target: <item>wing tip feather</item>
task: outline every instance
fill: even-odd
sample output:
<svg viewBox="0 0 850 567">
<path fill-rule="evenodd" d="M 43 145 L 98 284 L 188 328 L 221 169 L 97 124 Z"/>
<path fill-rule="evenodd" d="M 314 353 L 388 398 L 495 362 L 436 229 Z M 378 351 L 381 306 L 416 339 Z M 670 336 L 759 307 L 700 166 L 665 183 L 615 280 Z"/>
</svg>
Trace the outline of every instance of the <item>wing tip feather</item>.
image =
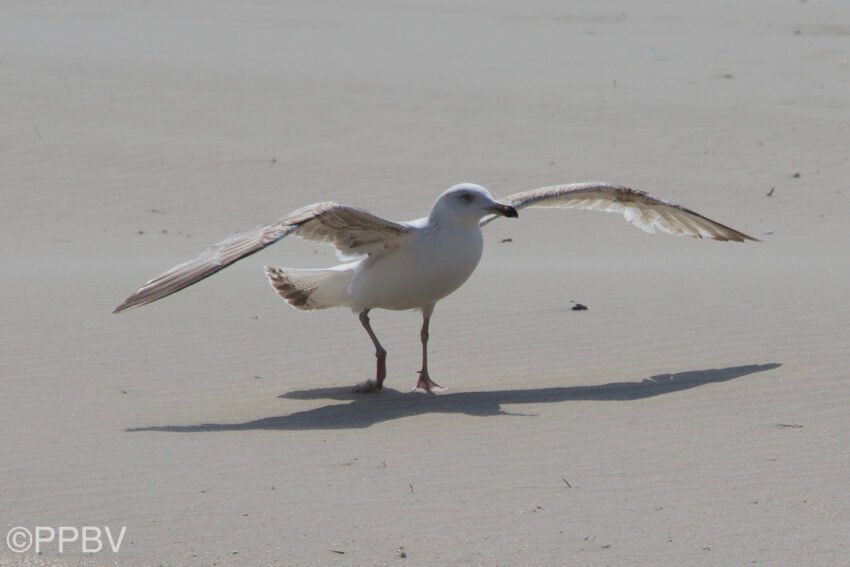
<svg viewBox="0 0 850 567">
<path fill-rule="evenodd" d="M 138 290 L 129 296 L 120 304 L 112 310 L 112 314 L 117 314 L 137 308 L 156 300 L 157 298 L 143 297 Z"/>
</svg>

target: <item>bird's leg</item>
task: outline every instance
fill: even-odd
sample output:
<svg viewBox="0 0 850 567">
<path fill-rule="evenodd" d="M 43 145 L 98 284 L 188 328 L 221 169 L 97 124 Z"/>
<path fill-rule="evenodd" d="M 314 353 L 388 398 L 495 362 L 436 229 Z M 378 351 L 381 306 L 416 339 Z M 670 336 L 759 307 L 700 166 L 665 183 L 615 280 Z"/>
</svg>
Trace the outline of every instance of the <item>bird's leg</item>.
<svg viewBox="0 0 850 567">
<path fill-rule="evenodd" d="M 414 390 L 429 393 L 436 391 L 441 391 L 446 389 L 430 379 L 428 372 L 427 363 L 427 346 L 429 338 L 429 329 L 430 319 L 434 309 L 434 304 L 422 308 L 423 318 L 423 322 L 420 333 L 422 345 L 422 368 L 419 372 L 419 378 Z"/>
<path fill-rule="evenodd" d="M 375 347 L 375 355 L 377 360 L 376 377 L 375 381 L 369 380 L 359 385 L 355 389 L 356 392 L 365 393 L 377 391 L 381 389 L 386 376 L 386 357 L 387 351 L 383 348 L 371 327 L 368 314 L 370 310 L 365 308 L 359 315 L 359 320 L 367 332 Z"/>
</svg>

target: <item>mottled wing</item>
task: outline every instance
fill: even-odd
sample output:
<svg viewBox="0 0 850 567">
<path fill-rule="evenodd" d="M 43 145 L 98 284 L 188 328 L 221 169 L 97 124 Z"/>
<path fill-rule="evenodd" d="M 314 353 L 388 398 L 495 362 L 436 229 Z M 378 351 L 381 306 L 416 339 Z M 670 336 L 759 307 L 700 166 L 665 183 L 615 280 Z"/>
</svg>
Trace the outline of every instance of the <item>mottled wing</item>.
<svg viewBox="0 0 850 567">
<path fill-rule="evenodd" d="M 396 248 L 402 239 L 411 229 L 407 226 L 378 217 L 364 210 L 334 203 L 323 203 L 309 206 L 292 213 L 290 223 L 297 223 L 298 227 L 293 235 L 304 239 L 332 244 L 340 252 L 345 255 L 374 255 L 388 252 Z"/>
<path fill-rule="evenodd" d="M 237 261 L 257 252 L 291 234 L 305 239 L 332 244 L 342 253 L 352 255 L 380 254 L 394 249 L 410 229 L 406 226 L 378 217 L 366 211 L 331 202 L 308 205 L 272 223 L 232 237 L 214 245 L 192 260 L 178 265 L 142 285 L 112 312 L 117 313 L 153 302 L 179 291 L 212 275 Z"/>
<path fill-rule="evenodd" d="M 647 232 L 654 233 L 658 231 L 670 234 L 717 240 L 742 242 L 746 240 L 758 240 L 732 228 L 712 220 L 694 211 L 627 187 L 602 183 L 590 182 L 546 187 L 510 195 L 501 201 L 517 208 L 534 207 L 570 208 L 622 213 L 627 221 Z M 496 218 L 491 216 L 482 219 L 482 226 Z"/>
</svg>

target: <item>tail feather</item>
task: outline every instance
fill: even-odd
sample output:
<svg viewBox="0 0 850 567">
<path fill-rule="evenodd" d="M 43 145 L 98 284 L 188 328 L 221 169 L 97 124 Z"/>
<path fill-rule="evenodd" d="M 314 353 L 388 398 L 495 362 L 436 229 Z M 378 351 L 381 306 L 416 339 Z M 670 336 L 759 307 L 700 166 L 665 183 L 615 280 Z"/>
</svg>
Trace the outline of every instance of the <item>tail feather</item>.
<svg viewBox="0 0 850 567">
<path fill-rule="evenodd" d="M 278 295 L 294 308 L 301 310 L 314 310 L 340 306 L 346 306 L 350 304 L 348 289 L 352 273 L 350 269 L 301 269 L 283 268 L 266 266 L 265 271 L 271 285 Z"/>
</svg>

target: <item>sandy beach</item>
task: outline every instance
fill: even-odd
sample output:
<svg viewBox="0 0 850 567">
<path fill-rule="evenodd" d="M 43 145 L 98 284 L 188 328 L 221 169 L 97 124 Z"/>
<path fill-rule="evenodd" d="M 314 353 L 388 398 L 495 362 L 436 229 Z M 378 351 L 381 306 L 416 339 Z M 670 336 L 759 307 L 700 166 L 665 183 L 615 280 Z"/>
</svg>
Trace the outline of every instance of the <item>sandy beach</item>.
<svg viewBox="0 0 850 567">
<path fill-rule="evenodd" d="M 850 12 L 844 0 L 523 2 L 106 2 L 7 1 L 0 8 L 0 299 L 0 533 L 0 565 L 219 565 L 846 565 L 850 560 L 850 349 L 850 230 Z M 389 353 L 386 390 L 359 396 L 350 390 L 375 372 L 372 345 L 349 309 L 295 312 L 270 291 L 261 266 L 326 267 L 338 262 L 331 247 L 290 238 L 170 298 L 116 317 L 110 311 L 141 283 L 224 238 L 316 201 L 336 200 L 397 221 L 425 216 L 439 193 L 458 182 L 482 183 L 497 197 L 546 185 L 591 180 L 624 184 L 680 203 L 763 241 L 737 244 L 646 234 L 608 213 L 528 209 L 486 227 L 484 259 L 466 285 L 437 305 L 431 327 L 430 375 L 449 390 L 435 397 L 410 392 L 419 366 L 419 313 L 374 311 L 371 320 Z M 60 551 L 57 538 L 16 553 L 12 529 L 63 528 L 126 530 L 118 551 L 85 552 L 78 538 Z"/>
</svg>

